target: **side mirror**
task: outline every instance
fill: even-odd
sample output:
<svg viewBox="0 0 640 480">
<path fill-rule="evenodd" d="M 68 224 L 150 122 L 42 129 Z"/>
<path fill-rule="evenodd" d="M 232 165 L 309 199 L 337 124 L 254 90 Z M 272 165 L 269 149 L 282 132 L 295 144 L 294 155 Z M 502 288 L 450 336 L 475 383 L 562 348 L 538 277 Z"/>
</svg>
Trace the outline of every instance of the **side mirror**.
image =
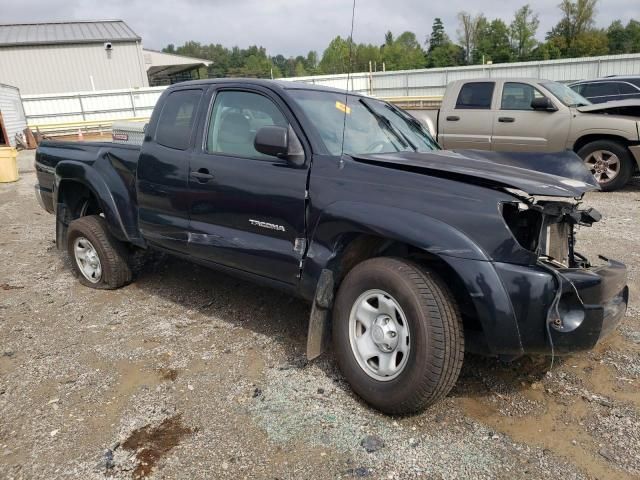
<svg viewBox="0 0 640 480">
<path fill-rule="evenodd" d="M 558 110 L 550 99 L 546 97 L 540 97 L 534 98 L 531 102 L 531 109 L 538 111 L 547 111 L 552 112 Z"/>
<path fill-rule="evenodd" d="M 254 141 L 254 147 L 257 151 L 266 155 L 278 157 L 286 157 L 288 150 L 288 129 L 284 127 L 275 126 L 264 126 L 257 131 Z"/>
<path fill-rule="evenodd" d="M 257 132 L 254 141 L 254 148 L 259 152 L 267 155 L 285 159 L 290 163 L 298 167 L 304 165 L 305 161 L 304 150 L 297 136 L 291 126 L 287 127 L 283 127 L 273 125 L 260 128 Z"/>
</svg>

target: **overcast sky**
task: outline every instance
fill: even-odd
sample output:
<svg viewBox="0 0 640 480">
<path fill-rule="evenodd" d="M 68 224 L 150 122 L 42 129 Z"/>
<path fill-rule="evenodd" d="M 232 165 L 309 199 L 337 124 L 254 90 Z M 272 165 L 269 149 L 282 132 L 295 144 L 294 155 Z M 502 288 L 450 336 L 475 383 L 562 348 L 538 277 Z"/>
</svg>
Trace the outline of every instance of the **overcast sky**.
<svg viewBox="0 0 640 480">
<path fill-rule="evenodd" d="M 313 49 L 320 53 L 335 35 L 348 36 L 351 22 L 351 0 L 100 0 L 0 0 L 0 23 L 19 23 L 72 20 L 123 19 L 141 36 L 145 47 L 159 49 L 171 42 L 178 45 L 188 40 L 242 47 L 255 44 L 265 46 L 271 55 L 282 53 L 287 56 L 301 54 Z M 527 1 L 509 2 L 502 0 L 450 0 L 429 2 L 425 0 L 357 0 L 354 37 L 356 42 L 381 44 L 388 29 L 398 34 L 406 30 L 415 32 L 423 43 L 430 32 L 433 19 L 440 16 L 449 35 L 456 40 L 457 12 L 464 10 L 474 13 L 483 12 L 489 19 L 498 17 L 510 23 L 514 11 Z M 640 0 L 599 0 L 596 18 L 598 26 L 608 26 L 613 19 L 622 19 L 625 23 L 632 18 L 640 20 Z M 558 21 L 559 13 L 557 5 L 561 0 L 537 0 L 530 2 L 540 18 L 539 39 Z"/>
</svg>

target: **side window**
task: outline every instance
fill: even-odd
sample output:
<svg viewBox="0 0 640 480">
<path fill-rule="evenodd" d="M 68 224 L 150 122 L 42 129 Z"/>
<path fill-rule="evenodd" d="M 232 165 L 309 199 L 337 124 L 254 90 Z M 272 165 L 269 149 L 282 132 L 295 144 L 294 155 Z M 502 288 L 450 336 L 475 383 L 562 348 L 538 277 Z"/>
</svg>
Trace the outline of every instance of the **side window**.
<svg viewBox="0 0 640 480">
<path fill-rule="evenodd" d="M 621 83 L 618 83 L 620 95 L 621 94 L 625 95 L 630 94 L 640 94 L 640 91 L 632 85 L 628 83 L 626 83 L 620 82 Z"/>
<path fill-rule="evenodd" d="M 493 82 L 471 82 L 463 85 L 456 102 L 456 109 L 490 109 L 495 83 Z"/>
<path fill-rule="evenodd" d="M 599 83 L 594 83 L 585 85 L 583 92 L 583 96 L 588 98 L 608 96 L 615 95 L 619 94 L 616 82 L 601 82 Z"/>
<path fill-rule="evenodd" d="M 584 96 L 584 92 L 583 94 L 584 88 L 585 87 L 583 84 L 580 84 L 576 85 L 570 86 L 570 88 L 579 94 Z"/>
<path fill-rule="evenodd" d="M 181 90 L 173 92 L 166 99 L 159 119 L 155 137 L 157 143 L 164 146 L 180 150 L 186 150 L 189 146 L 193 126 L 195 119 L 197 108 L 202 95 L 202 90 Z"/>
<path fill-rule="evenodd" d="M 211 153 L 218 153 L 234 155 L 250 158 L 272 158 L 255 150 L 254 145 L 255 135 L 260 128 L 273 125 L 287 127 L 288 122 L 280 110 L 269 98 L 256 93 L 236 91 L 221 91 L 215 97 L 214 104 L 211 114 L 207 138 L 207 151 Z"/>
<path fill-rule="evenodd" d="M 501 110 L 533 110 L 531 107 L 531 103 L 534 98 L 542 98 L 543 96 L 536 88 L 529 84 L 513 82 L 508 82 L 504 84 L 501 101 Z"/>
</svg>

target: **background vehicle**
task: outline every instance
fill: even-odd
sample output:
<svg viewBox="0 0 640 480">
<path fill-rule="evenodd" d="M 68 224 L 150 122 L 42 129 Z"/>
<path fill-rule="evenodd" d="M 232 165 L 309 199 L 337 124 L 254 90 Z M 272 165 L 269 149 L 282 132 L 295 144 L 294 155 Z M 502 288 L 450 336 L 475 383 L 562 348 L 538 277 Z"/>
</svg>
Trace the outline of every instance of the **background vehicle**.
<svg viewBox="0 0 640 480">
<path fill-rule="evenodd" d="M 612 260 L 593 266 L 574 250 L 574 225 L 590 225 L 600 219 L 596 211 L 581 208 L 576 199 L 599 186 L 574 154 L 549 155 L 442 152 L 419 122 L 387 102 L 303 84 L 253 80 L 220 80 L 184 83 L 168 87 L 156 105 L 141 147 L 104 143 L 41 143 L 36 158 L 38 181 L 36 193 L 43 207 L 56 215 L 56 244 L 67 251 L 80 282 L 92 288 L 117 288 L 133 280 L 129 258 L 141 250 L 160 249 L 183 258 L 279 288 L 312 302 L 307 353 L 311 359 L 321 353 L 330 325 L 337 362 L 355 391 L 374 406 L 390 414 L 417 411 L 445 396 L 457 380 L 465 351 L 512 357 L 528 353 L 564 353 L 593 347 L 624 315 L 628 299 L 625 266 Z"/>
<path fill-rule="evenodd" d="M 593 103 L 601 103 L 620 100 L 640 100 L 640 76 L 612 76 L 599 79 L 581 81 L 572 83 L 567 85 L 579 94 Z"/>
<path fill-rule="evenodd" d="M 431 120 L 432 127 L 439 143 L 445 149 L 475 149 L 508 152 L 553 152 L 571 150 L 579 154 L 604 191 L 615 190 L 623 187 L 637 170 L 640 160 L 640 102 L 617 102 L 594 105 L 566 86 L 555 82 L 533 79 L 480 79 L 453 82 L 448 85 L 435 123 Z"/>
</svg>

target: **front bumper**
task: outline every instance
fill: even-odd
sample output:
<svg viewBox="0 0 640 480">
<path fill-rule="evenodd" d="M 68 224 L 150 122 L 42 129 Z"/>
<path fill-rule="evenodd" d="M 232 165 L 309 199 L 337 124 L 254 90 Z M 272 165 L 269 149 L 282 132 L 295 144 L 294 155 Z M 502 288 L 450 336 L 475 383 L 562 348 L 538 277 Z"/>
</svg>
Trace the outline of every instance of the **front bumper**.
<svg viewBox="0 0 640 480">
<path fill-rule="evenodd" d="M 558 315 L 550 325 L 550 332 L 554 350 L 563 353 L 593 348 L 600 340 L 609 334 L 624 317 L 628 303 L 629 290 L 626 284 L 627 274 L 625 266 L 619 262 L 608 260 L 605 266 L 588 269 L 562 269 L 562 295 L 557 309 Z"/>
<path fill-rule="evenodd" d="M 612 331 L 625 315 L 628 302 L 627 271 L 623 263 L 607 259 L 605 265 L 586 269 L 560 269 L 537 267 L 528 267 L 505 264 L 495 264 L 496 269 L 511 300 L 518 327 L 523 353 L 550 354 L 562 354 L 591 349 L 603 338 Z"/>
</svg>

